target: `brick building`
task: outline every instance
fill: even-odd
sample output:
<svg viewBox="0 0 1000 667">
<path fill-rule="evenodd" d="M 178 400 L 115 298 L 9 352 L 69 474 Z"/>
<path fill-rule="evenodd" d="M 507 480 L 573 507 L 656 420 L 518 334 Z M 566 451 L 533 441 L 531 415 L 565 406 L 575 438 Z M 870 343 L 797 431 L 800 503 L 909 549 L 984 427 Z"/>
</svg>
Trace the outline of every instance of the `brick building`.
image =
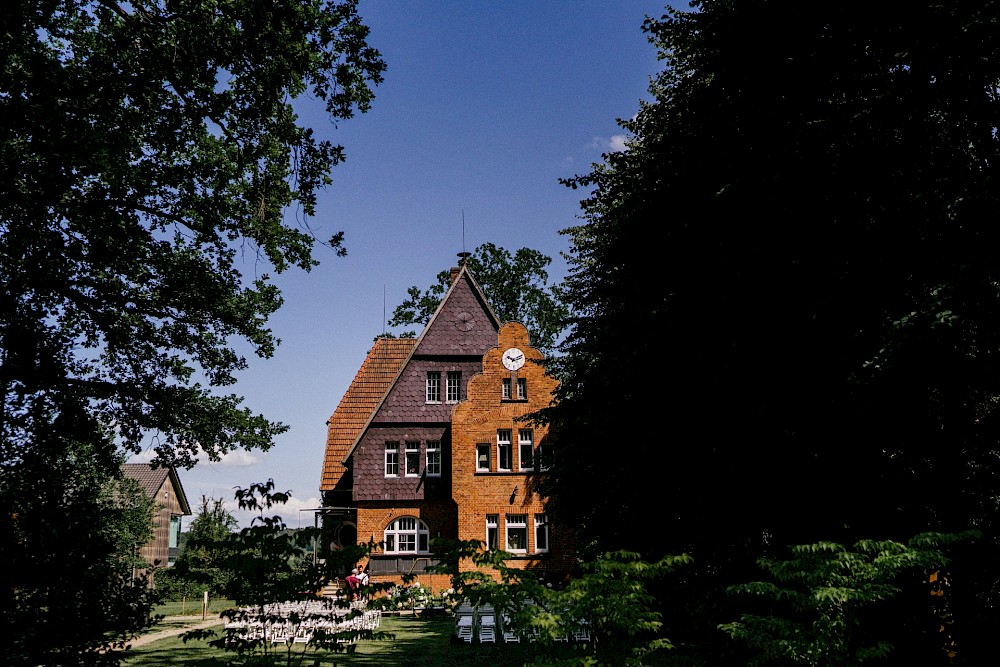
<svg viewBox="0 0 1000 667">
<path fill-rule="evenodd" d="M 378 338 L 328 423 L 328 435 L 321 483 L 323 523 L 328 549 L 371 541 L 382 544 L 367 563 L 373 582 L 397 581 L 405 573 L 418 574 L 420 583 L 438 590 L 451 584 L 446 576 L 426 573 L 426 568 L 436 562 L 432 538 L 474 539 L 514 554 L 511 565 L 562 577 L 572 565 L 572 533 L 548 522 L 543 501 L 533 490 L 535 479 L 544 472 L 546 429 L 517 419 L 550 404 L 556 384 L 540 363 L 543 354 L 531 346 L 525 326 L 514 322 L 500 324 L 471 273 L 463 265 L 452 269 L 450 287 L 420 336 L 414 339 Z"/>
</svg>

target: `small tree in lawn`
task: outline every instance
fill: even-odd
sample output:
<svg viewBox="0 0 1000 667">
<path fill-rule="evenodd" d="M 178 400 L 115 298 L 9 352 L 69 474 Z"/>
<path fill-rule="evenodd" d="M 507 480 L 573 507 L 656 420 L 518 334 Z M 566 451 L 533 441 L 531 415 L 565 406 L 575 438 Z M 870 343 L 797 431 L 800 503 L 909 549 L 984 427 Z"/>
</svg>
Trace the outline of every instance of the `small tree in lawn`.
<svg viewBox="0 0 1000 667">
<path fill-rule="evenodd" d="M 226 572 L 220 564 L 225 555 L 224 545 L 238 525 L 237 519 L 225 508 L 223 500 L 202 496 L 200 511 L 191 524 L 186 545 L 179 555 L 174 567 L 166 571 L 175 590 L 183 594 L 198 593 L 206 590 L 213 594 L 220 594 L 224 589 Z"/>
<path fill-rule="evenodd" d="M 236 653 L 238 663 L 247 665 L 300 664 L 308 650 L 341 652 L 353 649 L 357 639 L 390 639 L 390 634 L 366 630 L 337 631 L 320 629 L 316 621 L 329 618 L 336 605 L 348 606 L 347 602 L 325 600 L 317 607 L 317 595 L 330 576 L 369 551 L 370 545 L 342 550 L 321 561 L 313 557 L 311 547 L 320 532 L 315 528 L 289 529 L 280 515 L 268 515 L 275 506 L 286 504 L 291 492 L 276 492 L 273 480 L 236 489 L 235 497 L 240 509 L 258 512 L 249 526 L 227 536 L 221 544 L 223 556 L 219 562 L 223 575 L 222 593 L 234 601 L 237 607 L 223 611 L 221 615 L 230 622 L 260 626 L 265 631 L 259 636 L 242 636 L 238 628 L 228 628 L 225 635 L 211 642 L 215 646 Z M 314 627 L 308 642 L 273 641 L 272 628 L 287 622 L 294 627 L 305 624 Z M 311 605 L 286 614 L 278 614 L 272 605 L 278 603 L 311 601 Z M 185 640 L 214 636 L 215 632 L 202 630 L 186 633 Z M 360 611 L 350 610 L 347 618 L 359 615 Z"/>
</svg>

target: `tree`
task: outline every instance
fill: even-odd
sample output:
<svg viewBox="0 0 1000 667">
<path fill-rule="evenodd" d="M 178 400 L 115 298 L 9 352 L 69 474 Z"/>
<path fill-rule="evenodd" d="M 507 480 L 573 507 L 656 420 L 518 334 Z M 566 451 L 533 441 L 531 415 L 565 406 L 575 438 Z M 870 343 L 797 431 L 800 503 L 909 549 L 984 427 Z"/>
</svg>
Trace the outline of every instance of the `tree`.
<svg viewBox="0 0 1000 667">
<path fill-rule="evenodd" d="M 949 561 L 942 549 L 947 543 L 974 538 L 973 534 L 951 536 L 923 534 L 910 539 L 907 544 L 891 541 L 859 540 L 850 551 L 842 545 L 824 542 L 792 547 L 790 559 L 760 559 L 759 566 L 770 575 L 771 581 L 757 581 L 733 586 L 728 590 L 735 595 L 764 602 L 765 613 L 744 612 L 738 620 L 720 626 L 729 636 L 747 643 L 755 651 L 746 663 L 752 666 L 778 664 L 820 666 L 855 665 L 885 657 L 897 650 L 887 636 L 871 636 L 865 616 L 885 612 L 886 603 L 901 596 L 905 590 L 927 593 L 928 587 L 920 585 L 926 572 L 940 570 Z M 899 647 L 910 664 L 928 659 L 944 647 L 933 643 L 939 633 L 925 630 L 923 644 Z M 911 594 L 906 600 L 909 609 L 922 610 L 926 605 L 914 604 Z M 939 619 L 925 614 L 925 622 L 936 625 Z M 894 618 L 907 617 L 898 613 Z"/>
<path fill-rule="evenodd" d="M 202 496 L 200 512 L 192 521 L 184 549 L 180 552 L 174 566 L 168 571 L 171 581 L 186 582 L 196 587 L 201 591 L 207 590 L 214 594 L 221 593 L 226 581 L 222 567 L 222 561 L 225 557 L 224 544 L 238 526 L 237 519 L 226 509 L 223 499 L 212 499 Z"/>
<path fill-rule="evenodd" d="M 133 479 L 108 479 L 105 466 L 122 464 L 103 442 L 94 443 L 83 438 L 94 426 L 62 415 L 52 421 L 52 433 L 38 437 L 15 468 L 0 477 L 0 503 L 5 509 L 0 525 L 0 557 L 6 568 L 0 584 L 0 609 L 6 625 L 4 664 L 17 666 L 118 664 L 119 650 L 132 636 L 152 624 L 149 610 L 157 599 L 143 574 L 150 565 L 139 556 L 140 547 L 152 537 L 153 502 Z"/>
<path fill-rule="evenodd" d="M 308 94 L 335 121 L 368 109 L 385 65 L 370 46 L 354 0 L 169 2 L 165 0 L 24 0 L 8 4 L 0 19 L 0 164 L 0 393 L 0 476 L 41 476 L 25 467 L 41 464 L 37 452 L 65 458 L 80 441 L 92 449 L 94 481 L 117 477 L 116 449 L 137 453 L 153 435 L 158 463 L 191 466 L 200 451 L 215 460 L 235 448 L 268 448 L 284 427 L 242 406 L 242 398 L 222 391 L 248 363 L 236 344 L 266 358 L 278 343 L 266 322 L 282 301 L 269 273 L 314 266 L 314 236 L 306 221 L 316 213 L 316 198 L 344 151 L 298 123 L 296 108 Z M 74 424 L 73 439 L 49 437 L 50 428 L 62 421 Z M 123 630 L 115 614 L 89 614 L 109 624 L 92 631 Z M 96 535 L 104 529 L 100 514 L 86 513 Z M 77 596 L 74 579 L 65 579 L 62 595 Z M 342 234 L 336 233 L 327 244 L 342 255 Z M 286 209 L 295 204 L 301 223 L 285 220 Z"/>
<path fill-rule="evenodd" d="M 609 153 L 590 172 L 565 181 L 584 190 L 582 223 L 565 231 L 572 242 L 564 295 L 575 316 L 554 369 L 561 381 L 556 404 L 546 412 L 555 459 L 546 491 L 552 516 L 592 539 L 591 552 L 624 547 L 650 557 L 686 551 L 698 564 L 686 581 L 690 604 L 667 623 L 692 624 L 716 615 L 729 603 L 718 591 L 750 577 L 754 562 L 788 544 L 904 538 L 923 531 L 958 532 L 976 526 L 986 538 L 953 561 L 956 624 L 966 623 L 966 650 L 990 655 L 985 630 L 997 622 L 996 499 L 1000 341 L 997 244 L 998 63 L 995 3 L 884 3 L 860 13 L 855 6 L 775 1 L 708 0 L 645 22 L 645 30 L 665 63 L 634 118 L 622 122 L 630 137 L 623 152 Z M 656 509 L 656 532 L 649 531 L 649 509 Z"/>
<path fill-rule="evenodd" d="M 547 288 L 548 276 L 546 269 L 552 260 L 535 249 L 521 248 L 512 255 L 507 250 L 485 242 L 464 260 L 486 295 L 494 312 L 501 321 L 517 321 L 523 323 L 529 330 L 533 344 L 544 352 L 552 352 L 568 315 L 568 310 L 562 302 L 557 285 Z M 422 293 L 415 285 L 407 290 L 409 298 L 395 308 L 388 323 L 391 327 L 427 324 L 451 283 L 449 270 L 437 274 L 437 282 Z M 416 333 L 410 331 L 401 335 L 411 337 Z"/>
<path fill-rule="evenodd" d="M 285 665 L 302 665 L 307 651 L 339 653 L 354 649 L 357 639 L 373 640 L 392 639 L 391 635 L 354 622 L 364 613 L 356 608 L 331 617 L 336 606 L 350 606 L 348 601 L 338 603 L 329 599 L 317 599 L 317 593 L 335 574 L 369 553 L 372 545 L 353 546 L 320 560 L 308 552 L 321 532 L 318 528 L 288 529 L 281 516 L 268 513 L 289 500 L 290 492 L 275 491 L 275 482 L 270 480 L 237 489 L 235 495 L 239 508 L 257 513 L 249 526 L 223 536 L 218 545 L 223 556 L 219 561 L 224 574 L 222 592 L 237 605 L 221 613 L 229 626 L 222 636 L 212 641 L 212 645 L 235 653 L 251 664 L 279 664 L 282 652 Z M 296 630 L 309 628 L 307 642 L 276 640 L 273 633 L 283 631 L 286 625 L 292 625 Z M 211 630 L 194 630 L 184 634 L 184 641 L 213 637 L 216 633 Z M 260 637 L 244 631 L 251 626 L 261 629 Z M 331 618 L 338 618 L 339 622 L 331 626 Z"/>
</svg>

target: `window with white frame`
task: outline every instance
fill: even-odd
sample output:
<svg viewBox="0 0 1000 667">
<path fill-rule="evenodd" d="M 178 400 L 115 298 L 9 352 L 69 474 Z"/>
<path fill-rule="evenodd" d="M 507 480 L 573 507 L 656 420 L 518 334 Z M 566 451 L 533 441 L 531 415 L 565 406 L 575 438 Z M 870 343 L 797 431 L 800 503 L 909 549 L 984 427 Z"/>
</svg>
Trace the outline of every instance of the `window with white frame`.
<svg viewBox="0 0 1000 667">
<path fill-rule="evenodd" d="M 426 474 L 429 476 L 441 476 L 442 467 L 440 441 L 427 441 L 426 456 Z"/>
<path fill-rule="evenodd" d="M 510 471 L 512 468 L 512 454 L 511 429 L 500 429 L 497 433 L 497 470 L 504 471 Z"/>
<path fill-rule="evenodd" d="M 416 517 L 400 517 L 389 524 L 384 532 L 384 551 L 388 554 L 415 553 L 427 553 L 429 549 L 429 532 L 426 525 Z"/>
<path fill-rule="evenodd" d="M 385 465 L 385 477 L 395 477 L 399 475 L 399 442 L 386 442 L 384 447 Z"/>
<path fill-rule="evenodd" d="M 534 469 L 533 450 L 533 434 L 531 429 L 519 429 L 519 469 L 522 471 L 529 471 Z"/>
<path fill-rule="evenodd" d="M 506 517 L 506 544 L 505 549 L 512 553 L 527 553 L 527 515 L 523 514 L 508 514 Z"/>
<path fill-rule="evenodd" d="M 517 399 L 522 400 L 527 400 L 527 383 L 526 378 L 517 378 Z"/>
<path fill-rule="evenodd" d="M 502 400 L 510 400 L 512 397 L 512 385 L 510 377 L 502 378 Z"/>
<path fill-rule="evenodd" d="M 490 470 L 490 443 L 478 443 L 476 447 L 477 456 L 476 461 L 476 469 L 481 472 Z"/>
<path fill-rule="evenodd" d="M 486 549 L 495 550 L 499 548 L 498 538 L 499 526 L 499 514 L 486 514 Z"/>
<path fill-rule="evenodd" d="M 446 378 L 446 400 L 450 403 L 455 403 L 461 401 L 461 379 L 462 375 L 461 371 L 448 371 Z"/>
<path fill-rule="evenodd" d="M 537 467 L 542 471 L 546 471 L 550 468 L 551 462 L 551 449 L 544 444 L 540 442 L 537 447 L 536 452 Z"/>
<path fill-rule="evenodd" d="M 426 377 L 426 403 L 441 403 L 441 375 L 440 371 L 428 371 Z"/>
<path fill-rule="evenodd" d="M 420 441 L 407 441 L 405 447 L 405 475 L 411 477 L 420 475 Z"/>
<path fill-rule="evenodd" d="M 549 551 L 549 534 L 547 518 L 545 514 L 535 514 L 534 519 L 535 547 L 535 553 L 542 553 Z"/>
</svg>

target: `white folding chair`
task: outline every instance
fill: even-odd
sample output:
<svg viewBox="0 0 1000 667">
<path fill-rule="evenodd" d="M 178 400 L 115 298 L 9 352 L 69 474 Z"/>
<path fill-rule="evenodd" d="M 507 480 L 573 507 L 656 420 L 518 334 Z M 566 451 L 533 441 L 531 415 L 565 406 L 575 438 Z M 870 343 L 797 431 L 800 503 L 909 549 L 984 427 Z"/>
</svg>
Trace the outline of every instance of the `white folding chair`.
<svg viewBox="0 0 1000 667">
<path fill-rule="evenodd" d="M 505 614 L 502 617 L 502 635 L 505 643 L 520 643 L 520 635 L 514 630 L 509 616 Z"/>
<path fill-rule="evenodd" d="M 484 643 L 488 642 L 495 643 L 496 636 L 495 631 L 495 617 L 491 614 L 485 614 L 480 617 L 479 628 L 479 639 L 480 643 Z"/>
<path fill-rule="evenodd" d="M 456 627 L 456 632 L 458 637 L 468 643 L 471 643 L 473 636 L 473 618 L 471 614 L 463 614 L 458 617 Z"/>
</svg>

